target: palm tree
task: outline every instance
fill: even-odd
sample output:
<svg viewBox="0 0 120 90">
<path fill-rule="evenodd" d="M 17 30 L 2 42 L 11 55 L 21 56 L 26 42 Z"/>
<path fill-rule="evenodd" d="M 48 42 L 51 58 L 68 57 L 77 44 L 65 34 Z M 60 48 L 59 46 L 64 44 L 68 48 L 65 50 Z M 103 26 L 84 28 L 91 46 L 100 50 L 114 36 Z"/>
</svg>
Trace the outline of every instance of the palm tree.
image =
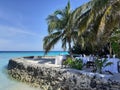
<svg viewBox="0 0 120 90">
<path fill-rule="evenodd" d="M 79 35 L 78 43 L 79 41 L 81 45 L 82 44 L 83 47 L 87 47 L 85 46 L 88 45 L 88 42 L 90 46 L 94 49 L 94 47 L 100 48 L 101 46 L 101 48 L 105 46 L 109 41 L 109 36 L 111 36 L 112 32 L 116 27 L 119 28 L 120 26 L 120 0 L 92 0 L 86 4 L 82 6 L 81 6 L 74 11 L 75 14 L 76 12 L 77 18 L 76 23 L 78 30 L 78 37 Z"/>
<path fill-rule="evenodd" d="M 50 49 L 52 49 L 53 48 L 55 44 L 61 40 L 62 42 L 62 47 L 65 51 L 67 49 L 67 45 L 68 43 L 69 50 L 70 52 L 72 47 L 71 43 L 74 42 L 75 42 L 76 39 L 75 39 L 77 36 L 77 31 L 75 30 L 73 24 L 74 26 L 73 22 L 74 24 L 73 20 L 74 22 L 73 18 L 73 14 L 71 10 L 70 9 L 70 2 L 68 2 L 67 7 L 66 5 L 65 9 L 61 10 L 56 10 L 53 14 L 48 16 L 47 18 L 48 26 L 48 34 L 45 38 L 44 36 L 43 42 L 44 40 L 43 47 L 45 51 L 46 54 Z"/>
</svg>

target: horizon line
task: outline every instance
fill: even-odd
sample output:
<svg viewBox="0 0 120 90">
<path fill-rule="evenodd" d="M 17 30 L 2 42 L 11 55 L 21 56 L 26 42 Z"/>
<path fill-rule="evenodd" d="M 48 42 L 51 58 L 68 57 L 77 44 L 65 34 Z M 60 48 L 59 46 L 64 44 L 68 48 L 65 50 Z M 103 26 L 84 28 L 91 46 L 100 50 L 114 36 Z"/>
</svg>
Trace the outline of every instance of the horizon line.
<svg viewBox="0 0 120 90">
<path fill-rule="evenodd" d="M 38 51 L 34 50 L 36 51 L 30 50 L 32 51 L 22 51 L 16 50 L 14 51 L 0 51 L 1 52 L 42 52 L 40 51 L 44 52 L 44 50 L 42 51 L 43 50 Z M 61 51 L 59 50 L 52 50 L 55 51 Z M 68 51 L 64 51 L 62 52 L 66 52 Z M 50 50 L 49 52 L 51 52 Z"/>
</svg>

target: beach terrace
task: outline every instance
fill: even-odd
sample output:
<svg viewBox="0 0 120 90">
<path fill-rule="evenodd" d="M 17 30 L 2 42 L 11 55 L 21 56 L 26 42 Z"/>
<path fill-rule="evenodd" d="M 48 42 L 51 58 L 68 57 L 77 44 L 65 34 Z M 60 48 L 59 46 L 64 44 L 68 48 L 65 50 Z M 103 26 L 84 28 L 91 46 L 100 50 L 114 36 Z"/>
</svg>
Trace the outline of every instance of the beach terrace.
<svg viewBox="0 0 120 90">
<path fill-rule="evenodd" d="M 41 89 L 46 90 L 120 90 L 120 0 L 92 0 L 87 3 L 81 6 L 80 6 L 74 10 L 71 10 L 70 1 L 69 1 L 64 9 L 61 9 L 57 10 L 51 14 L 47 16 L 48 31 L 47 29 L 48 34 L 43 38 L 43 42 L 44 56 L 30 56 L 26 57 L 14 58 L 10 59 L 8 65 L 8 74 L 12 77 L 20 81 L 25 82 L 31 85 L 31 86 L 43 88 Z M 47 56 L 47 53 L 54 48 L 54 47 L 57 43 L 61 43 L 61 47 L 64 51 L 68 51 L 68 54 L 62 54 L 54 56 Z"/>
<path fill-rule="evenodd" d="M 119 88 L 120 82 L 119 74 L 118 71 L 114 72 L 113 68 L 110 68 L 112 73 L 107 73 L 101 74 L 98 72 L 94 72 L 90 71 L 92 67 L 83 68 L 82 70 L 75 69 L 70 67 L 63 67 L 65 66 L 59 63 L 61 62 L 55 61 L 58 60 L 58 56 L 54 57 L 46 56 L 47 57 L 34 56 L 36 57 L 32 56 L 30 57 L 14 58 L 9 61 L 8 68 L 8 72 L 10 76 L 20 81 L 25 82 L 32 86 L 37 87 L 39 87 L 45 90 L 51 89 L 52 90 L 56 89 L 57 90 L 61 89 L 73 90 L 76 88 L 77 90 L 82 89 L 90 90 L 97 89 L 105 90 L 110 89 L 114 90 Z M 60 61 L 61 58 L 59 58 L 59 61 Z M 61 57 L 60 55 L 59 57 Z"/>
</svg>

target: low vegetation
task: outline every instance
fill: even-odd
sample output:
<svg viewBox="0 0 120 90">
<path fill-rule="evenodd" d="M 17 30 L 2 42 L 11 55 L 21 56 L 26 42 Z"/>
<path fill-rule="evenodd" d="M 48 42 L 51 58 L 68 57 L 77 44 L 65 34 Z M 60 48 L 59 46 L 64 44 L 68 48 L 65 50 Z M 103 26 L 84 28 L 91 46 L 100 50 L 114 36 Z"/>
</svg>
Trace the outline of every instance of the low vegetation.
<svg viewBox="0 0 120 90">
<path fill-rule="evenodd" d="M 83 66 L 83 63 L 81 59 L 77 60 L 78 59 L 74 60 L 72 59 L 74 58 L 68 57 L 66 61 L 65 60 L 63 64 L 69 66 L 69 67 L 77 69 L 82 70 Z"/>
</svg>

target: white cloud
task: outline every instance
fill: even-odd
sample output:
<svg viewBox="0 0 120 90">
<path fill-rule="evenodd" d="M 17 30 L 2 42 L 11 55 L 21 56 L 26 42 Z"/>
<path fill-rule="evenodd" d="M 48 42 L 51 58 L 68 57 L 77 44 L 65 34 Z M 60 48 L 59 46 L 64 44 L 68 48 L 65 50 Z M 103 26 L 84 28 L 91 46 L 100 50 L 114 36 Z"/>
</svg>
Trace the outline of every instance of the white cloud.
<svg viewBox="0 0 120 90">
<path fill-rule="evenodd" d="M 8 49 L 10 42 L 11 44 L 11 40 L 0 38 L 0 50 L 7 50 L 7 47 Z"/>
<path fill-rule="evenodd" d="M 0 19 L 4 21 L 5 21 L 5 23 L 1 22 L 0 25 L 0 50 L 22 50 L 20 51 L 25 50 L 43 50 L 43 39 L 44 35 L 36 30 L 34 31 L 32 31 L 27 28 L 31 28 L 28 26 L 28 27 L 24 24 L 27 19 L 29 19 L 27 20 L 31 19 L 25 16 L 23 16 L 23 14 L 18 11 L 19 12 L 15 12 L 13 13 L 9 11 L 10 10 L 4 8 L 0 8 Z M 56 46 L 55 49 L 58 50 L 59 50 L 60 45 L 54 45 Z M 33 28 L 31 29 L 33 30 Z M 38 32 L 35 32 L 36 31 Z"/>
<path fill-rule="evenodd" d="M 14 24 L 18 26 L 23 26 L 21 25 L 22 23 L 23 17 L 22 13 L 18 12 L 15 12 L 11 11 L 8 9 L 4 7 L 5 8 L 0 8 L 0 19 L 1 19 L 9 23 L 10 23 Z"/>
<path fill-rule="evenodd" d="M 4 51 L 17 51 L 15 50 L 22 51 L 26 51 L 24 50 L 29 51 L 34 51 L 35 50 L 37 51 L 40 50 L 38 51 L 42 50 L 42 45 L 38 40 L 34 41 L 31 40 L 31 42 L 22 40 L 19 41 L 17 40 L 6 39 L 0 38 L 0 50 L 2 51 L 6 50 Z"/>
<path fill-rule="evenodd" d="M 19 28 L 13 27 L 2 25 L 0 25 L 0 50 L 8 50 L 6 51 L 13 50 L 42 50 L 42 37 L 44 37 L 39 35 L 41 34 L 33 32 L 32 32 Z"/>
<path fill-rule="evenodd" d="M 3 44 L 7 44 L 11 42 L 11 40 L 4 39 L 0 38 L 0 45 Z"/>
<path fill-rule="evenodd" d="M 13 27 L 2 25 L 0 25 L 0 36 L 7 36 L 5 37 L 9 36 L 7 37 L 11 36 L 15 36 L 28 35 L 26 36 L 30 35 L 28 36 L 34 36 L 39 37 L 40 35 L 36 33 L 28 31 L 29 30 L 25 30 L 20 28 Z"/>
<path fill-rule="evenodd" d="M 10 36 L 19 35 L 17 36 L 22 35 L 28 35 L 35 36 L 39 36 L 39 34 L 32 32 L 31 33 L 29 29 L 28 31 L 25 25 L 23 25 L 24 18 L 26 17 L 23 17 L 22 13 L 18 12 L 12 13 L 8 10 L 10 9 L 4 8 L 0 8 L 0 19 L 4 20 L 4 21 L 13 25 L 14 26 L 8 26 L 9 24 L 8 25 L 2 24 L 0 26 L 0 36 L 5 34 L 6 36 Z"/>
</svg>

